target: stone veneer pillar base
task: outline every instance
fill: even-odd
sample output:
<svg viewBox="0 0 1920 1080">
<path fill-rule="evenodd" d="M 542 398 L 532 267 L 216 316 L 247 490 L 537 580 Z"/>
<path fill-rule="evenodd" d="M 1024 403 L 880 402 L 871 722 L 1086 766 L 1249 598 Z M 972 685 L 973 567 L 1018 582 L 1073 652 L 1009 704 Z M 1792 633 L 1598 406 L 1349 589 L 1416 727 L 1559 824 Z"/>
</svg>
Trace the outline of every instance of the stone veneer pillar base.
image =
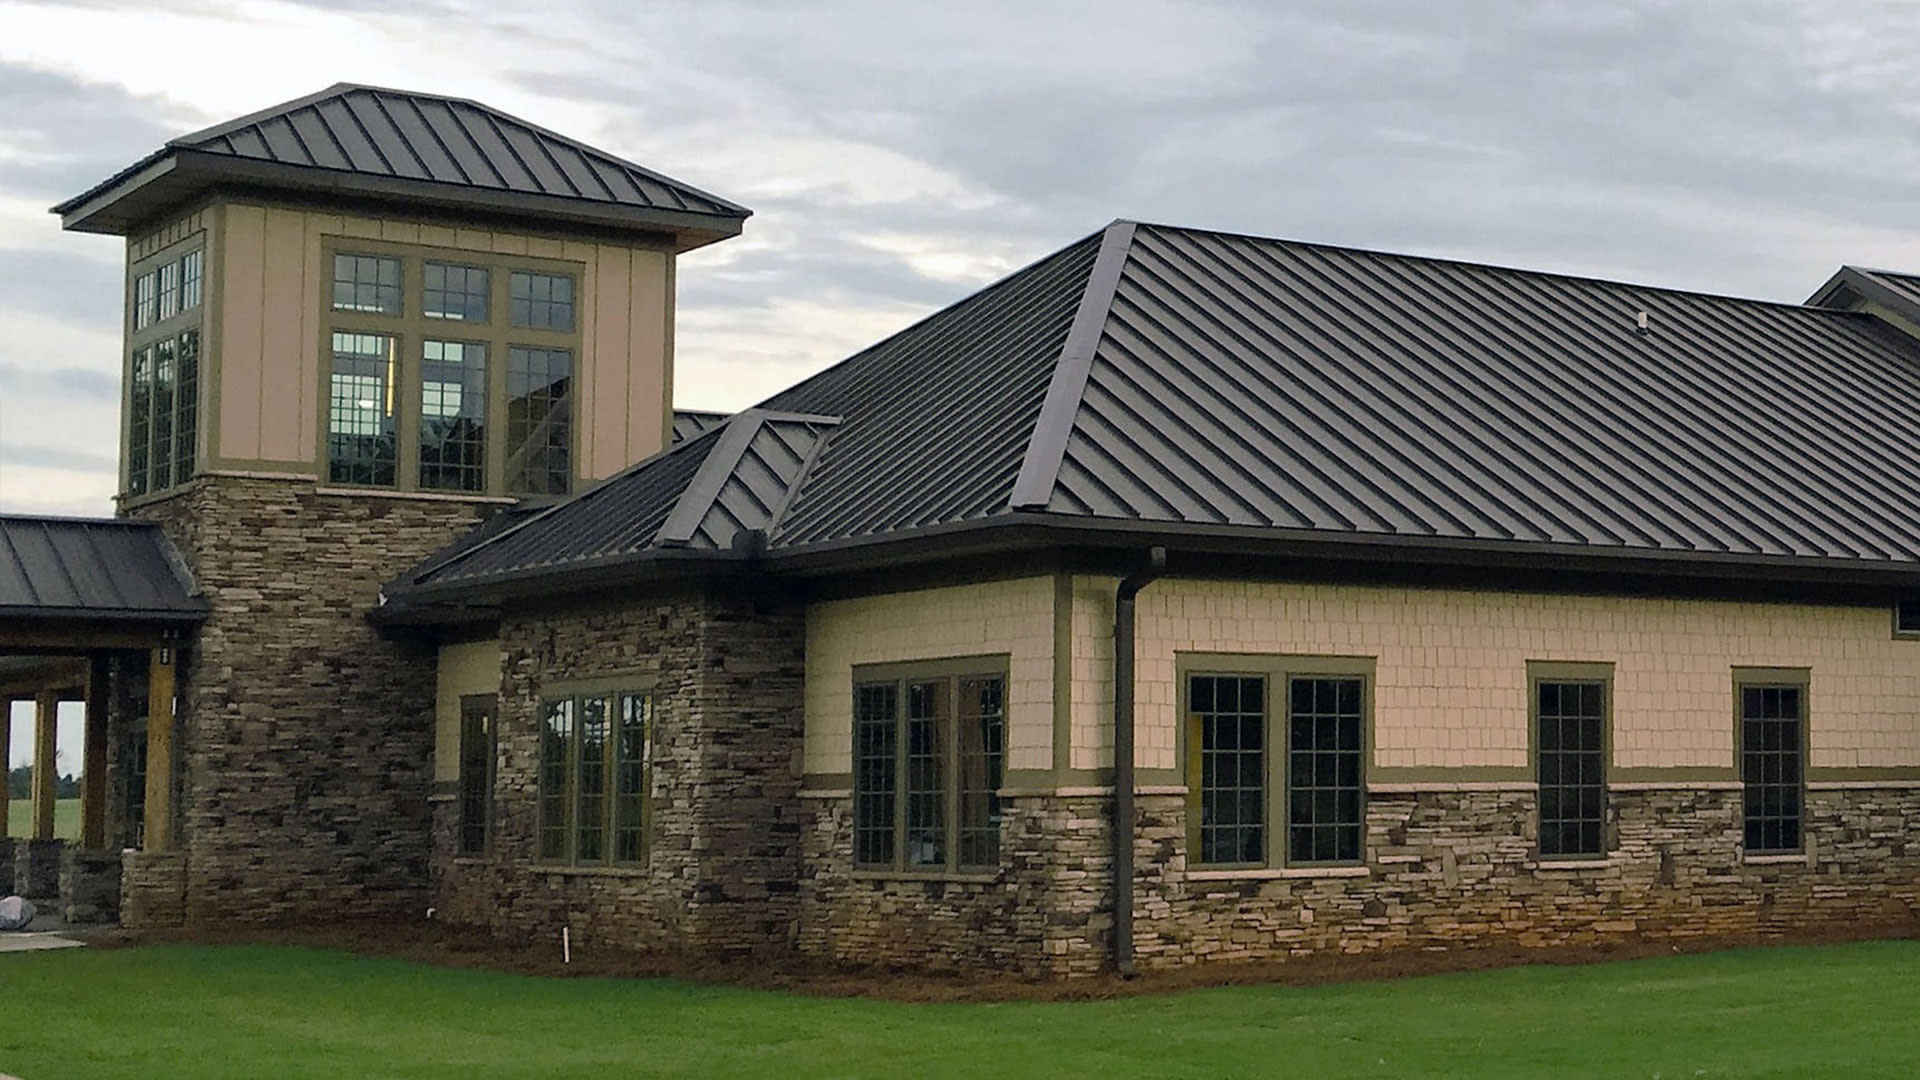
<svg viewBox="0 0 1920 1080">
<path fill-rule="evenodd" d="M 59 892 L 62 916 L 69 924 L 110 923 L 116 921 L 120 907 L 122 854 L 118 852 L 86 851 L 70 847 L 62 855 Z"/>
<path fill-rule="evenodd" d="M 13 888 L 16 893 L 45 907 L 49 901 L 57 901 L 60 894 L 60 872 L 62 852 L 66 842 L 58 839 L 30 839 L 18 841 L 15 848 L 15 868 Z"/>
<path fill-rule="evenodd" d="M 180 927 L 185 922 L 186 856 L 179 852 L 154 853 L 128 850 L 123 855 L 120 884 L 119 915 L 121 926 L 131 929 Z"/>
</svg>

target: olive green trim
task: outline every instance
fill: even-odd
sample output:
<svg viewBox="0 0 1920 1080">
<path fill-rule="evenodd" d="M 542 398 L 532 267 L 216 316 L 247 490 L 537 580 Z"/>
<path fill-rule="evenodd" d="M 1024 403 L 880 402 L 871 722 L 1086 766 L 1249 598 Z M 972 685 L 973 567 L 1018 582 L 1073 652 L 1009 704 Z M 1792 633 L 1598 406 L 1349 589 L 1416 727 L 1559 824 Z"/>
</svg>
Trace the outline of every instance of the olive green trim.
<svg viewBox="0 0 1920 1080">
<path fill-rule="evenodd" d="M 431 788 L 430 799 L 438 801 L 456 800 L 459 793 L 459 779 L 434 779 Z"/>
<path fill-rule="evenodd" d="M 1558 863 L 1603 861 L 1615 845 L 1608 826 L 1610 791 L 1608 785 L 1617 778 L 1613 765 L 1614 749 L 1614 662 L 1527 660 L 1527 736 L 1529 771 L 1537 784 L 1540 776 L 1539 711 L 1541 683 L 1579 684 L 1598 684 L 1601 688 L 1602 703 L 1601 792 L 1601 851 L 1546 855 L 1539 851 L 1540 822 L 1545 800 L 1538 800 L 1534 809 L 1535 837 L 1532 855 L 1537 861 Z"/>
<path fill-rule="evenodd" d="M 1609 784 L 1712 782 L 1740 781 L 1739 769 L 1729 766 L 1654 766 L 1614 767 L 1609 763 L 1606 778 Z"/>
<path fill-rule="evenodd" d="M 810 790 L 823 791 L 851 791 L 854 779 L 852 772 L 838 773 L 816 773 L 808 772 L 803 778 L 803 787 Z"/>
<path fill-rule="evenodd" d="M 1408 784 L 1492 784 L 1535 783 L 1536 777 L 1533 768 L 1522 766 L 1399 766 L 1391 767 L 1370 766 L 1365 779 L 1369 786 Z"/>
<path fill-rule="evenodd" d="M 582 448 L 587 418 L 582 373 L 588 361 L 583 349 L 587 282 L 585 262 L 334 235 L 322 237 L 319 291 L 306 302 L 318 305 L 317 327 L 320 386 L 316 388 L 316 439 L 312 458 L 323 478 L 329 476 L 328 435 L 331 408 L 332 336 L 335 332 L 374 334 L 389 338 L 395 351 L 393 394 L 396 449 L 395 484 L 352 489 L 407 492 L 429 490 L 437 494 L 509 496 L 505 474 L 508 403 L 506 368 L 510 348 L 517 346 L 565 350 L 572 356 L 569 467 L 569 492 L 582 488 Z M 441 491 L 419 487 L 422 344 L 428 340 L 477 344 L 485 348 L 485 487 L 479 492 Z M 397 259 L 401 262 L 400 311 L 392 315 L 332 309 L 333 262 L 336 255 L 365 255 Z M 567 276 L 574 282 L 574 327 L 567 332 L 515 327 L 511 323 L 510 278 L 516 270 Z M 485 269 L 489 273 L 488 321 L 474 322 L 430 318 L 424 314 L 424 265 L 429 262 Z"/>
<path fill-rule="evenodd" d="M 651 694 L 659 678 L 655 669 L 628 669 L 627 671 L 592 677 L 546 681 L 540 684 L 540 697 L 551 698 L 619 693 Z"/>
<path fill-rule="evenodd" d="M 1065 572 L 1058 572 L 1053 577 L 1052 755 L 1053 769 L 1056 778 L 1063 776 L 1071 769 L 1073 621 L 1073 577 Z"/>
<path fill-rule="evenodd" d="M 1847 767 L 1824 766 L 1804 770 L 1803 776 L 1807 782 L 1865 782 L 1883 781 L 1906 782 L 1920 781 L 1920 766 L 1869 766 Z"/>
<path fill-rule="evenodd" d="M 1284 852 L 1290 814 L 1285 778 L 1287 725 L 1276 719 L 1275 686 L 1291 678 L 1359 677 L 1362 689 L 1362 733 L 1360 795 L 1363 832 L 1370 785 L 1384 781 L 1375 765 L 1376 721 L 1375 690 L 1377 659 L 1369 656 L 1298 654 L 1251 654 L 1208 652 L 1176 652 L 1176 761 L 1180 763 L 1176 783 L 1184 782 L 1188 791 L 1188 834 L 1186 838 L 1190 865 L 1201 870 L 1231 870 L 1240 866 L 1197 863 L 1201 789 L 1198 773 L 1198 753 L 1189 730 L 1197 720 L 1187 701 L 1192 677 L 1207 675 L 1259 676 L 1267 682 L 1264 698 L 1268 736 L 1266 743 L 1266 859 L 1257 867 L 1282 868 L 1297 866 L 1329 867 L 1358 864 L 1345 861 L 1290 864 Z"/>
<path fill-rule="evenodd" d="M 852 669 L 854 683 L 911 680 L 922 676 L 989 675 L 1006 679 L 1011 655 L 1004 652 L 924 660 L 902 661 L 854 665 Z"/>
<path fill-rule="evenodd" d="M 1745 783 L 1744 772 L 1739 765 L 1744 754 L 1743 689 L 1758 687 L 1791 687 L 1799 689 L 1800 713 L 1799 719 L 1801 812 L 1800 847 L 1796 849 L 1759 851 L 1751 854 L 1765 856 L 1797 854 L 1804 850 L 1808 839 L 1805 825 L 1807 810 L 1805 798 L 1812 724 L 1811 669 L 1807 667 L 1736 666 L 1732 667 L 1732 701 L 1731 714 L 1736 771 L 1741 782 Z M 1743 857 L 1750 857 L 1743 841 L 1741 848 Z"/>
</svg>

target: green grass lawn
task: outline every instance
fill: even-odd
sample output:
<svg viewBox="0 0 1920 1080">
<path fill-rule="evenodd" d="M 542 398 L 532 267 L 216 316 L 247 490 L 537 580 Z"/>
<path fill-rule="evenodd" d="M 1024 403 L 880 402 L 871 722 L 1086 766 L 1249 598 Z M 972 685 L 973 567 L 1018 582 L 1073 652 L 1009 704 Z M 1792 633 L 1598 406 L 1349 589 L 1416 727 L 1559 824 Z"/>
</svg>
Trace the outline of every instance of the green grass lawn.
<svg viewBox="0 0 1920 1080">
<path fill-rule="evenodd" d="M 62 799 L 55 802 L 55 837 L 70 839 L 78 838 L 80 830 L 80 801 L 76 799 Z M 9 806 L 7 835 L 22 838 L 31 835 L 32 825 L 31 804 L 29 799 L 12 799 Z"/>
<path fill-rule="evenodd" d="M 168 946 L 0 955 L 0 979 L 11 1007 L 0 1011 L 0 1070 L 29 1080 L 162 1077 L 430 1078 L 821 1077 L 1797 1077 L 1912 1077 L 1920 1060 L 1920 942 L 1882 942 L 1831 947 L 1749 950 L 1571 968 L 1538 967 L 1319 988 L 1235 987 L 1091 1002 L 972 1004 L 912 1004 L 821 998 L 657 980 L 555 979 L 425 967 L 394 960 L 267 946 Z"/>
</svg>

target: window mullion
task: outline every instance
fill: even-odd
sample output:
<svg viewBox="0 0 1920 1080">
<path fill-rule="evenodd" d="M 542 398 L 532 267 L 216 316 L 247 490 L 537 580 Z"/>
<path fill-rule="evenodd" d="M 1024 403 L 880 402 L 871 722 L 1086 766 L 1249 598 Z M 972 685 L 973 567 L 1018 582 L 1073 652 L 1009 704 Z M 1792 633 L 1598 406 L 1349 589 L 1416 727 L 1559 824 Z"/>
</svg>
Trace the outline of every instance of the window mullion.
<svg viewBox="0 0 1920 1080">
<path fill-rule="evenodd" d="M 944 760 L 941 767 L 943 816 L 941 837 L 945 854 L 945 868 L 951 872 L 958 869 L 960 858 L 960 754 L 961 703 L 958 676 L 950 676 L 947 680 L 947 730 L 942 749 Z"/>
<path fill-rule="evenodd" d="M 1290 834 L 1291 725 L 1286 719 L 1285 702 L 1290 696 L 1289 676 L 1282 672 L 1274 675 L 1262 675 L 1263 742 L 1266 758 L 1263 774 L 1266 781 L 1267 825 L 1264 831 L 1263 863 L 1267 866 L 1284 866 L 1287 861 L 1286 839 Z M 1282 699 L 1282 707 L 1276 710 L 1276 682 Z"/>
<path fill-rule="evenodd" d="M 896 682 L 894 726 L 895 730 L 895 760 L 893 809 L 895 817 L 893 836 L 892 865 L 897 870 L 904 870 L 906 866 L 907 810 L 909 785 L 909 738 L 907 717 L 908 707 L 908 684 L 904 679 Z"/>
</svg>

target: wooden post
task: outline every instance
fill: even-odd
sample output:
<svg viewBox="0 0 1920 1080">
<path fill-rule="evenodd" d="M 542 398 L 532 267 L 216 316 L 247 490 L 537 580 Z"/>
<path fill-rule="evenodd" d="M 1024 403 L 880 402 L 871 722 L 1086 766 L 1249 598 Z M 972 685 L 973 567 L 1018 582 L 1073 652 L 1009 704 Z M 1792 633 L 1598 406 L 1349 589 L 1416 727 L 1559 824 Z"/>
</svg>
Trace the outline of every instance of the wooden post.
<svg viewBox="0 0 1920 1080">
<path fill-rule="evenodd" d="M 0 695 L 0 772 L 10 773 L 12 768 L 10 755 L 12 708 L 15 699 Z M 4 841 L 9 835 L 10 791 L 4 797 L 0 797 L 0 841 Z"/>
<path fill-rule="evenodd" d="M 55 690 L 41 690 L 36 694 L 35 731 L 35 759 L 32 776 L 31 807 L 34 839 L 44 840 L 53 838 L 58 773 L 55 761 L 59 692 Z"/>
<path fill-rule="evenodd" d="M 163 852 L 171 849 L 173 814 L 173 739 L 176 647 L 169 644 L 150 650 L 149 668 L 148 748 L 144 811 L 144 851 Z"/>
<path fill-rule="evenodd" d="M 94 654 L 89 657 L 86 684 L 83 768 L 81 795 L 81 830 L 80 845 L 84 850 L 96 851 L 105 848 L 105 822 L 107 785 L 109 682 L 110 661 L 104 654 Z"/>
</svg>

